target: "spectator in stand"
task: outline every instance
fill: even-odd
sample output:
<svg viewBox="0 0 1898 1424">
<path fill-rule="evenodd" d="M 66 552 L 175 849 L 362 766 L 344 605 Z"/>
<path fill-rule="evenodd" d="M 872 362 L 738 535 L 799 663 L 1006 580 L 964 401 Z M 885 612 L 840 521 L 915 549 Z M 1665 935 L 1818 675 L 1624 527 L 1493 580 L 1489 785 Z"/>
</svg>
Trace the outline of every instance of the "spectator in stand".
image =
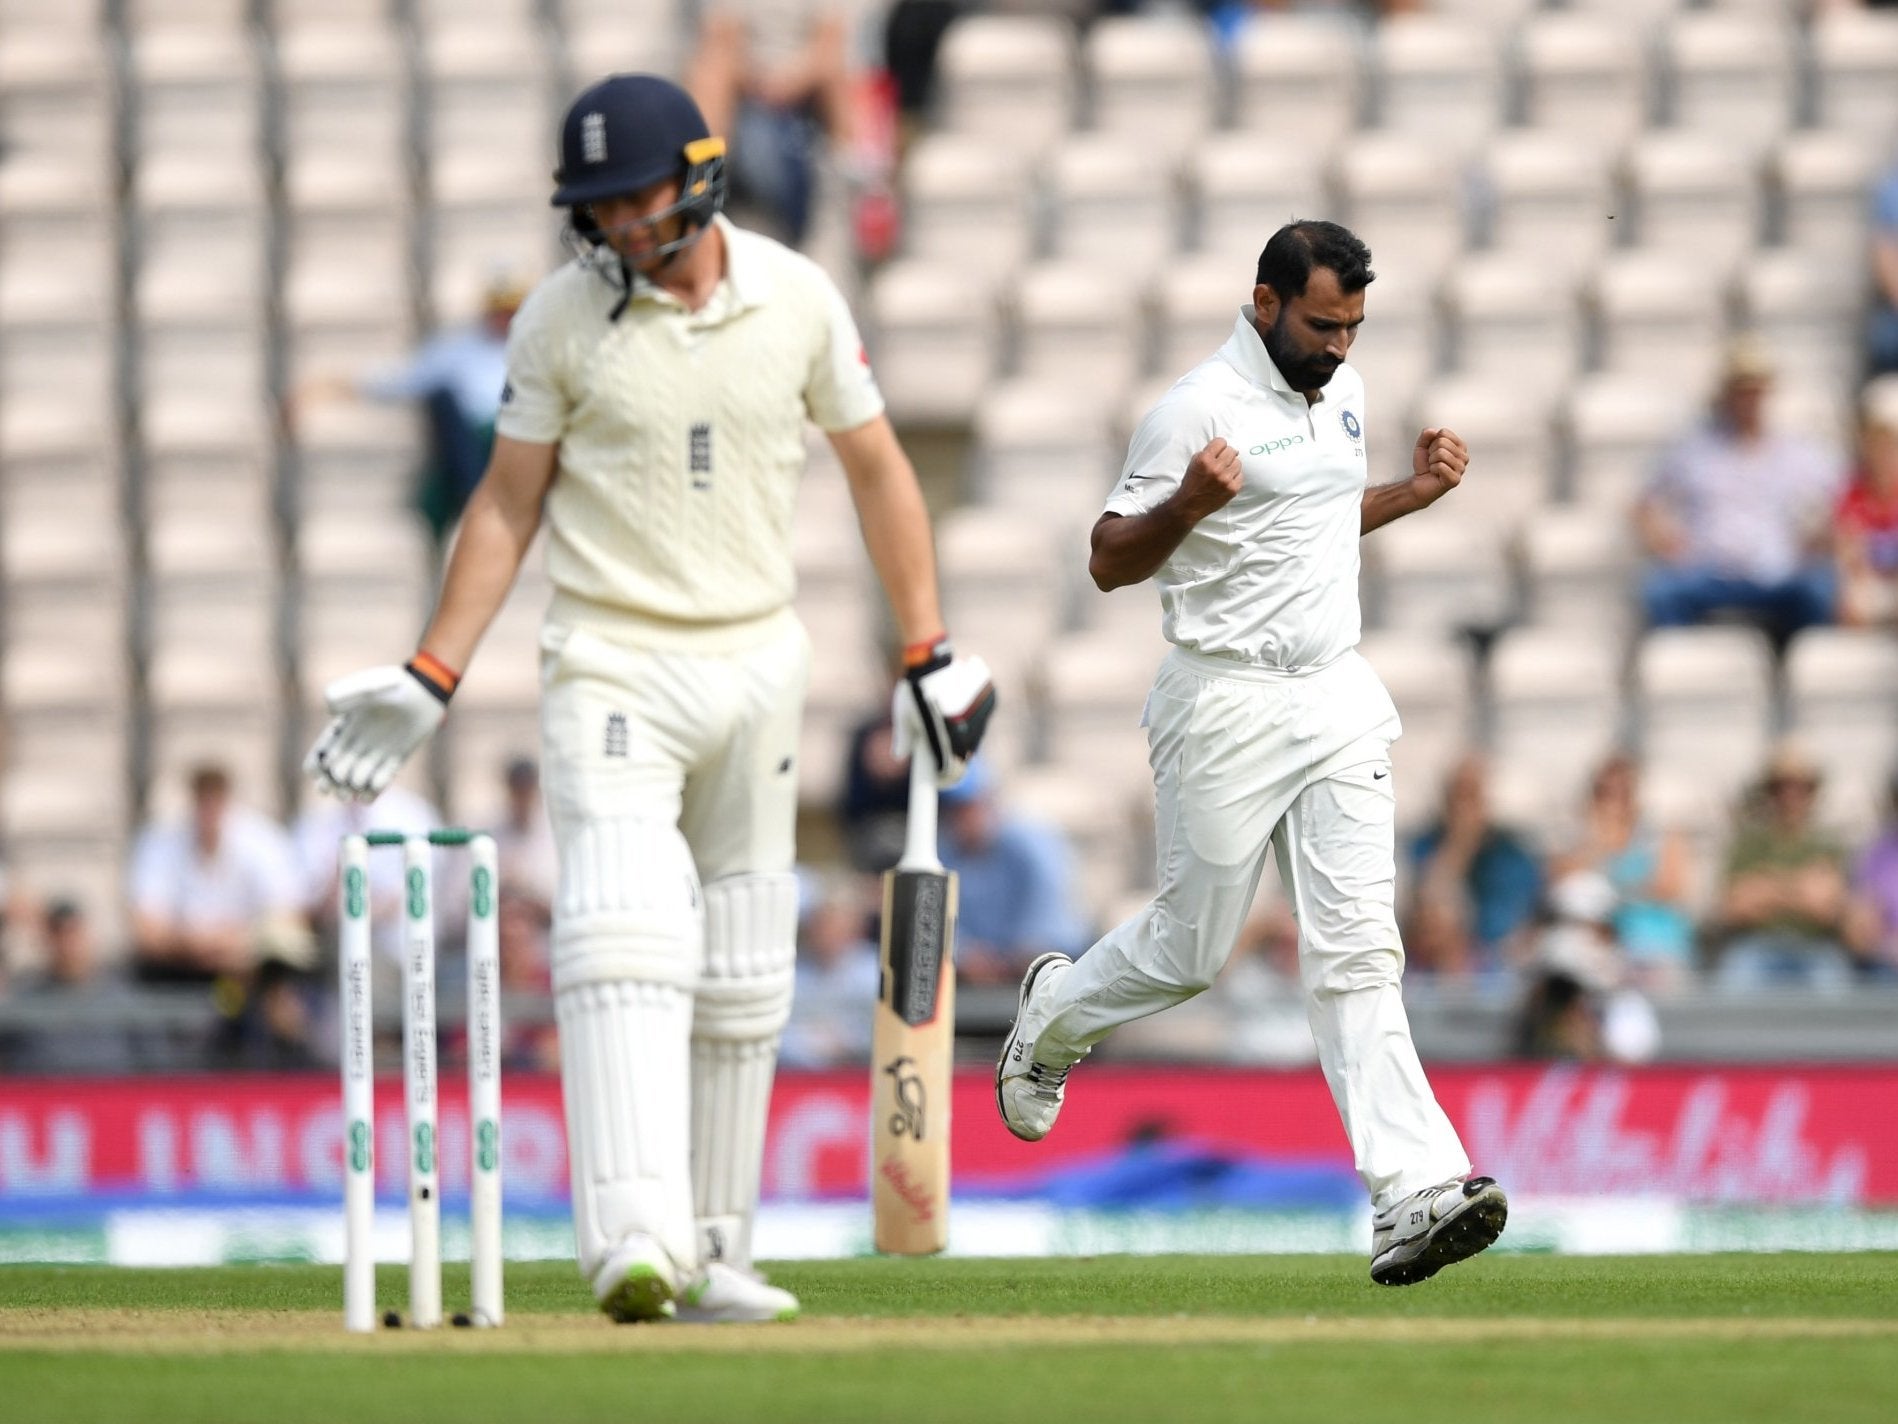
<svg viewBox="0 0 1898 1424">
<path fill-rule="evenodd" d="M 857 725 L 850 736 L 839 815 L 839 820 L 850 862 L 856 870 L 877 875 L 897 863 L 905 837 L 910 763 L 895 756 L 889 698 L 880 702 L 880 710 Z"/>
<path fill-rule="evenodd" d="M 1546 923 L 1535 936 L 1516 1048 L 1518 1056 L 1631 1063 L 1652 1060 L 1659 1047 L 1659 1022 L 1650 1004 L 1631 983 L 1633 969 L 1619 945 L 1614 921 L 1622 898 L 1608 877 L 1595 869 L 1577 869 L 1551 878 Z"/>
<path fill-rule="evenodd" d="M 761 207 L 784 242 L 800 247 L 808 234 L 824 159 L 850 157 L 855 136 L 854 81 L 848 11 L 834 0 L 713 0 L 706 6 L 685 83 L 702 110 L 710 133 L 728 138 L 734 201 Z"/>
<path fill-rule="evenodd" d="M 1694 970 L 1695 928 L 1689 904 L 1692 882 L 1692 849 L 1684 833 L 1654 826 L 1641 810 L 1636 764 L 1627 755 L 1615 754 L 1601 764 L 1591 782 L 1577 843 L 1551 859 L 1550 878 L 1553 883 L 1584 871 L 1599 874 L 1617 895 L 1611 918 L 1620 952 L 1626 957 L 1630 979 L 1645 988 L 1662 990 L 1686 983 Z"/>
<path fill-rule="evenodd" d="M 804 906 L 800 921 L 793 1004 L 779 1055 L 784 1065 L 808 1068 L 833 1067 L 867 1062 L 870 1055 L 874 1006 L 877 999 L 880 973 L 878 948 L 867 908 L 869 893 L 867 882 L 852 878 L 828 885 L 808 872 L 801 877 Z"/>
<path fill-rule="evenodd" d="M 22 1027 L 0 1042 L 0 1063 L 8 1072 L 22 1074 L 126 1074 L 138 1069 L 138 1057 L 129 1023 L 133 1005 L 123 977 L 100 966 L 94 935 L 85 911 L 73 900 L 55 899 L 47 904 L 41 923 L 43 971 L 16 984 L 14 1003 L 30 1017 L 45 1015 L 45 1024 Z"/>
<path fill-rule="evenodd" d="M 1834 522 L 1840 576 L 1839 621 L 1852 626 L 1898 628 L 1898 372 L 1873 379 L 1862 392 L 1858 468 L 1838 507 Z"/>
<path fill-rule="evenodd" d="M 1746 990 L 1778 986 L 1844 987 L 1853 972 L 1853 957 L 1848 948 L 1848 866 L 1844 847 L 1814 825 L 1814 810 L 1821 779 L 1818 769 L 1794 746 L 1783 743 L 1774 753 L 1755 794 L 1744 808 L 1728 853 L 1713 926 L 1718 940 L 1717 979 L 1723 987 Z"/>
<path fill-rule="evenodd" d="M 1876 182 L 1872 196 L 1872 228 L 1870 261 L 1874 295 L 1869 317 L 1868 346 L 1869 368 L 1872 374 L 1898 372 L 1898 163 L 1892 164 Z"/>
<path fill-rule="evenodd" d="M 1521 958 L 1542 892 L 1543 868 L 1525 837 L 1491 818 L 1486 764 L 1474 753 L 1463 756 L 1447 776 L 1438 820 L 1417 835 L 1409 849 L 1412 872 L 1411 906 L 1403 936 L 1408 964 L 1418 972 L 1448 975 L 1485 974 L 1509 968 Z"/>
<path fill-rule="evenodd" d="M 1853 873 L 1850 941 L 1862 951 L 1861 969 L 1880 980 L 1898 978 L 1898 772 L 1889 781 L 1886 819 L 1877 836 L 1861 856 Z"/>
<path fill-rule="evenodd" d="M 1829 549 L 1829 514 L 1844 481 L 1840 453 L 1809 438 L 1772 429 L 1766 410 L 1775 372 L 1770 352 L 1757 336 L 1736 337 L 1726 351 L 1712 412 L 1703 424 L 1674 442 L 1665 452 L 1635 511 L 1638 531 L 1650 563 L 1641 588 L 1646 615 L 1652 626 L 1694 626 L 1714 616 L 1736 616 L 1759 624 L 1781 644 L 1802 628 L 1832 620 L 1837 580 Z"/>
<path fill-rule="evenodd" d="M 1002 808 L 990 769 L 978 758 L 959 783 L 941 792 L 941 857 L 945 867 L 960 876 L 956 961 L 959 980 L 966 983 L 1015 983 L 1031 960 L 1051 950 L 1077 956 L 1089 943 L 1089 929 L 1074 909 L 1072 860 L 1066 840 L 1056 829 Z"/>
<path fill-rule="evenodd" d="M 441 330 L 397 364 L 350 379 L 318 378 L 297 393 L 289 412 L 291 419 L 312 400 L 349 396 L 382 403 L 415 402 L 425 411 L 429 431 L 429 462 L 418 474 L 414 502 L 440 541 L 454 526 L 468 498 L 485 471 L 493 445 L 494 429 L 506 380 L 506 342 L 513 317 L 526 296 L 529 284 L 517 273 L 497 268 L 482 291 L 477 318 Z"/>
</svg>

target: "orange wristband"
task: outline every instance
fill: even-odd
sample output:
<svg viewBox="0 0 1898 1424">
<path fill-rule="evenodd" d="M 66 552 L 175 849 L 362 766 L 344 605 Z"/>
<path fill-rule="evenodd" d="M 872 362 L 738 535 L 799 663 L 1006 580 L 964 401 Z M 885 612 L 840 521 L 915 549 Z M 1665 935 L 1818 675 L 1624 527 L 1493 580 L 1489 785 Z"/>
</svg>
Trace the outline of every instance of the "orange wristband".
<svg viewBox="0 0 1898 1424">
<path fill-rule="evenodd" d="M 460 680 L 460 674 L 429 653 L 424 650 L 416 653 L 406 666 L 409 671 L 427 686 L 441 701 L 446 702 L 456 689 Z"/>
<path fill-rule="evenodd" d="M 946 630 L 926 639 L 911 643 L 905 646 L 902 654 L 904 666 L 910 668 L 920 666 L 938 655 L 938 650 L 948 642 Z"/>
</svg>

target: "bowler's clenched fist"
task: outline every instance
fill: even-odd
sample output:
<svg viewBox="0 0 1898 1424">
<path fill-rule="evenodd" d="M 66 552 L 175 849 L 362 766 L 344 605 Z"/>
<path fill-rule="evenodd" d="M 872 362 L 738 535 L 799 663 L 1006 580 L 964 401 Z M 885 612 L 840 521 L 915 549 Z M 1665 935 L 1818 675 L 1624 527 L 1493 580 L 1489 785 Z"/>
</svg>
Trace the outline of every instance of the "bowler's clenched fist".
<svg viewBox="0 0 1898 1424">
<path fill-rule="evenodd" d="M 1413 479 L 1426 503 L 1432 502 L 1459 484 L 1468 464 L 1468 450 L 1459 436 L 1446 428 L 1426 428 L 1421 432 L 1413 449 Z"/>
<path fill-rule="evenodd" d="M 1221 438 L 1216 437 L 1192 458 L 1184 475 L 1179 493 L 1183 512 L 1195 523 L 1227 504 L 1243 486 L 1243 471 L 1239 452 Z"/>
</svg>

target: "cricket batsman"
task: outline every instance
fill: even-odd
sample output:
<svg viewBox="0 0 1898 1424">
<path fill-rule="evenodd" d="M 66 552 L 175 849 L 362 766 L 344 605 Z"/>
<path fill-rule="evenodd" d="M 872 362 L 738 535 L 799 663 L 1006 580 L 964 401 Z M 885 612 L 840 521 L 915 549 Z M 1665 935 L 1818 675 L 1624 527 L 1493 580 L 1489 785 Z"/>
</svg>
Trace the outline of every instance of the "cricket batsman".
<svg viewBox="0 0 1898 1424">
<path fill-rule="evenodd" d="M 985 664 L 953 652 L 940 615 L 931 530 L 914 471 L 895 438 L 846 301 L 816 264 L 724 218 L 725 151 L 686 92 L 659 76 L 613 75 L 582 92 L 563 118 L 553 204 L 568 211 L 574 258 L 537 285 L 513 321 L 494 455 L 467 508 L 433 615 L 412 660 L 343 677 L 325 691 L 331 717 L 305 767 L 323 790 L 372 799 L 443 719 L 458 682 L 544 520 L 554 593 L 542 631 L 543 777 L 561 861 L 552 962 L 579 1265 L 603 1311 L 617 1321 L 765 1321 L 793 1319 L 799 1303 L 751 1269 L 751 1239 L 778 1040 L 791 1003 L 796 907 L 793 846 L 799 729 L 812 645 L 794 614 L 791 527 L 807 418 L 826 431 L 846 474 L 869 553 L 907 646 L 896 702 L 897 734 L 952 785 L 978 745 L 995 699 Z"/>
</svg>

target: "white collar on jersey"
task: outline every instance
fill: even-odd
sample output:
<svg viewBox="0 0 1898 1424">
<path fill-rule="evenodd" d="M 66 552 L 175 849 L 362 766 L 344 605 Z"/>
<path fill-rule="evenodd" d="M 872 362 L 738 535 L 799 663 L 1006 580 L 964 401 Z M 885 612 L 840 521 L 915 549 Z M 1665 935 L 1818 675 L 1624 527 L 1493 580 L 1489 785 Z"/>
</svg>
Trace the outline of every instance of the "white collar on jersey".
<svg viewBox="0 0 1898 1424">
<path fill-rule="evenodd" d="M 726 262 L 719 289 L 699 315 L 719 320 L 764 304 L 771 292 L 770 272 L 753 244 L 764 239 L 748 230 L 737 228 L 721 213 L 714 216 L 711 226 L 718 228 L 724 239 Z M 677 299 L 644 278 L 635 278 L 631 300 L 677 306 Z M 600 248 L 595 251 L 609 253 L 610 249 Z"/>
<path fill-rule="evenodd" d="M 1251 303 L 1240 308 L 1233 332 L 1222 352 L 1227 359 L 1242 375 L 1255 384 L 1304 401 L 1303 393 L 1294 390 L 1266 351 L 1263 341 L 1254 323 L 1256 311 Z M 1320 391 L 1319 401 L 1323 401 L 1325 393 Z"/>
</svg>

